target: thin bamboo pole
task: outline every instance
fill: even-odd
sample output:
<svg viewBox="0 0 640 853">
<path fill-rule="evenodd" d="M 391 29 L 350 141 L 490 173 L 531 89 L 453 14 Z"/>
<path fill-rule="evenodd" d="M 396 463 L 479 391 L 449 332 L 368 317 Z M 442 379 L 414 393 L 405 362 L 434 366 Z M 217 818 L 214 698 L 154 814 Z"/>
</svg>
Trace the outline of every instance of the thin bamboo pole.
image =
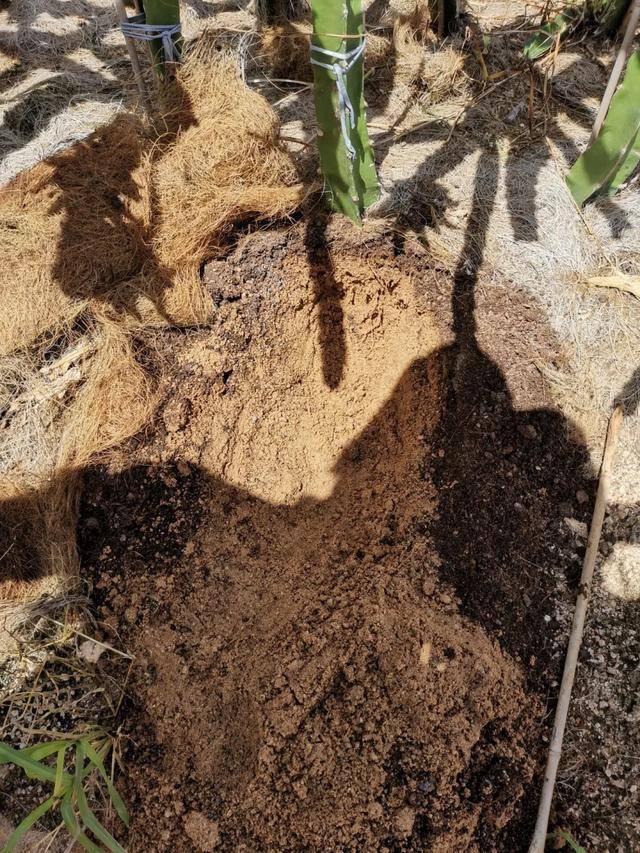
<svg viewBox="0 0 640 853">
<path fill-rule="evenodd" d="M 125 41 L 139 93 L 141 101 L 146 112 L 151 114 L 151 106 L 143 76 L 141 70 L 138 56 L 134 42 L 130 37 L 125 36 Z M 123 0 L 114 0 L 119 20 L 122 23 L 126 23 L 128 17 L 125 9 Z"/>
<path fill-rule="evenodd" d="M 572 689 L 582 640 L 589 596 L 607 502 L 610 476 L 623 414 L 622 407 L 617 405 L 612 414 L 608 426 L 596 499 L 575 609 L 555 715 L 552 735 L 535 829 L 528 853 L 544 853 L 550 811 L 561 753 Z"/>
<path fill-rule="evenodd" d="M 623 40 L 615 62 L 593 126 L 588 145 L 592 144 L 598 136 L 616 90 L 630 52 L 638 25 L 640 21 L 640 0 L 636 0 L 630 12 Z"/>
</svg>

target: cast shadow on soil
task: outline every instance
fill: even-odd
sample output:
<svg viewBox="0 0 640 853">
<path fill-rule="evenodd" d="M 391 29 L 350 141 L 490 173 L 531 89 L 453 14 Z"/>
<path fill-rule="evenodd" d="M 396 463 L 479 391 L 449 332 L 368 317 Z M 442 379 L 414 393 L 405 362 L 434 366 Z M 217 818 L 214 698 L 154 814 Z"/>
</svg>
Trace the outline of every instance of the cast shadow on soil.
<svg viewBox="0 0 640 853">
<path fill-rule="evenodd" d="M 454 586 L 465 613 L 484 626 L 513 655 L 527 661 L 531 654 L 544 656 L 540 646 L 553 588 L 550 584 L 550 568 L 577 574 L 580 565 L 570 556 L 579 547 L 563 521 L 564 514 L 587 520 L 587 508 L 576 504 L 576 490 L 593 491 L 593 479 L 584 474 L 588 456 L 574 428 L 558 413 L 547 409 L 516 411 L 501 370 L 474 344 L 472 319 L 466 312 L 473 302 L 473 280 L 464 273 L 455 283 L 457 342 L 412 363 L 379 413 L 344 452 L 336 466 L 337 483 L 327 501 L 304 500 L 290 508 L 272 505 L 192 465 L 188 479 L 177 477 L 194 508 L 199 494 L 215 494 L 221 502 L 230 506 L 246 502 L 255 508 L 255 515 L 271 519 L 267 525 L 277 540 L 280 527 L 283 539 L 310 514 L 326 519 L 326 536 L 340 542 L 341 560 L 364 557 L 367 546 L 351 530 L 355 519 L 364 517 L 367 527 L 380 530 L 380 539 L 369 544 L 377 559 L 402 544 L 388 520 L 388 494 L 407 492 L 407 473 L 382 446 L 381 436 L 393 435 L 398 455 L 422 428 L 428 435 L 428 421 L 438 397 L 432 382 L 440 375 L 446 384 L 441 421 L 433 437 L 434 446 L 415 458 L 416 479 L 433 479 L 438 490 L 439 506 L 435 521 L 423 522 L 418 514 L 412 524 L 415 538 L 433 543 L 440 560 L 439 577 Z M 90 472 L 91 480 L 100 479 L 101 506 L 84 507 L 80 530 L 81 557 L 85 568 L 96 567 L 97 556 L 108 544 L 114 553 L 122 550 L 121 541 L 135 540 L 137 559 L 129 570 L 147 572 L 157 553 L 177 559 L 199 523 L 195 508 L 177 534 L 172 489 L 166 489 L 167 478 L 175 478 L 175 464 L 162 466 L 138 466 L 113 477 L 100 467 Z M 15 502 L 7 501 L 0 510 L 2 552 L 15 546 L 25 554 L 33 524 Z M 362 486 L 377 480 L 387 484 L 377 499 L 364 501 Z M 166 523 L 139 542 L 139 531 L 160 511 Z M 27 577 L 13 577 L 5 560 L 0 580 L 36 579 L 40 573 L 31 558 Z M 99 516 L 99 526 L 84 527 L 87 517 Z"/>
<path fill-rule="evenodd" d="M 539 126 L 524 143 L 515 141 L 530 134 L 519 125 L 506 120 L 506 109 L 512 110 L 515 98 L 524 107 L 529 85 L 524 66 L 511 85 L 512 98 L 506 98 L 500 85 L 484 99 L 484 95 L 493 84 L 486 82 L 480 92 L 484 100 L 470 105 L 457 121 L 454 131 L 436 121 L 421 124 L 418 130 L 402 135 L 408 145 L 441 138 L 442 143 L 409 177 L 395 182 L 389 188 L 389 198 L 376 213 L 388 217 L 398 252 L 404 253 L 407 236 L 425 243 L 424 226 L 437 230 L 447 217 L 453 203 L 442 181 L 469 157 L 480 153 L 474 181 L 474 204 L 477 224 L 484 230 L 477 235 L 477 243 L 485 244 L 503 169 L 508 218 L 514 241 L 524 243 L 536 242 L 540 235 L 537 207 L 545 192 L 539 185 L 542 170 L 554 155 L 545 138 L 551 138 L 562 154 L 567 169 L 577 160 L 581 151 L 558 119 L 564 114 L 584 130 L 590 130 L 594 116 L 581 101 L 563 97 L 564 90 L 580 91 L 581 81 L 593 68 L 588 59 L 578 59 L 554 78 L 549 90 L 554 109 L 549 115 L 542 93 L 536 94 L 535 121 Z M 333 390 L 341 384 L 347 360 L 340 287 L 335 280 L 326 235 L 327 214 L 318 213 L 308 224 L 307 237 L 308 256 L 314 283 L 314 294 L 319 306 L 321 350 L 325 383 Z M 385 64 L 369 83 L 373 118 L 384 114 L 389 102 L 398 65 L 396 52 L 391 44 Z M 627 212 L 612 199 L 601 197 L 591 201 L 606 216 L 612 236 L 619 239 L 629 223 Z M 381 165 L 394 143 L 394 129 L 401 126 L 412 104 L 409 98 L 402 112 L 381 141 L 373 140 L 376 162 Z M 464 61 L 464 74 L 476 80 L 480 71 L 477 60 L 467 51 Z M 503 167 L 500 155 L 506 144 L 509 151 Z M 477 216 L 482 204 L 484 209 L 481 223 Z M 542 77 L 535 77 L 536 86 L 542 86 Z M 529 74 L 539 74 L 533 67 Z M 502 71 L 511 75 L 514 69 Z"/>
<path fill-rule="evenodd" d="M 576 489 L 593 490 L 593 481 L 583 473 L 587 457 L 579 438 L 569 438 L 567 421 L 558 413 L 543 409 L 516 411 L 501 371 L 474 343 L 473 319 L 465 313 L 473 303 L 473 281 L 465 273 L 456 282 L 457 342 L 411 364 L 380 411 L 341 456 L 334 470 L 338 478 L 332 495 L 324 501 L 304 499 L 292 507 L 270 504 L 192 465 L 187 478 L 172 464 L 134 467 L 115 477 L 100 468 L 88 473 L 89 496 L 84 498 L 78 530 L 84 577 L 98 583 L 105 567 L 114 573 L 115 604 L 106 603 L 122 626 L 123 609 L 155 573 L 171 575 L 172 566 L 181 565 L 175 576 L 176 601 L 152 592 L 137 612 L 161 631 L 172 625 L 181 641 L 180 654 L 192 683 L 204 678 L 212 694 L 228 696 L 230 708 L 217 709 L 209 724 L 216 733 L 215 753 L 221 775 L 244 788 L 252 778 L 261 741 L 248 738 L 260 725 L 260 708 L 243 692 L 249 667 L 258 665 L 267 684 L 291 657 L 304 659 L 310 652 L 299 646 L 300 627 L 320 601 L 336 596 L 347 626 L 352 612 L 366 614 L 381 603 L 389 625 L 404 617 L 395 591 L 398 578 L 412 585 L 427 611 L 434 599 L 426 584 L 434 569 L 406 556 L 422 542 L 427 555 L 438 553 L 436 597 L 452 586 L 463 610 L 523 666 L 532 692 L 544 693 L 553 659 L 546 616 L 553 611 L 556 578 L 566 572 L 577 582 L 579 564 L 572 555 L 581 548 L 563 521 L 563 513 L 586 519 L 587 508 L 561 509 L 575 500 Z M 435 520 L 426 502 L 407 525 L 401 504 L 389 512 L 389 496 L 400 494 L 410 501 L 420 478 L 435 480 L 440 505 Z M 188 546 L 212 520 L 200 516 L 210 502 L 221 508 L 214 531 L 220 561 L 206 564 L 185 557 Z M 437 385 L 446 382 L 443 416 L 432 447 L 427 443 L 415 457 L 413 474 L 400 461 L 422 428 L 429 435 L 428 416 L 439 399 Z M 223 626 L 233 626 L 241 635 L 238 648 L 227 652 L 222 682 L 210 656 L 202 656 L 200 634 L 225 637 Z M 411 849 L 429 849 L 429 821 L 417 818 Z M 508 826 L 502 835 L 506 849 L 522 849 L 508 833 L 519 835 L 523 827 Z M 280 623 L 277 635 L 285 645 L 274 645 L 272 618 L 262 623 L 260 613 L 277 613 Z M 318 528 L 314 557 L 306 536 L 311 518 Z M 294 542 L 284 565 L 273 544 Z M 149 726 L 142 697 L 133 695 L 135 710 Z M 211 596 L 217 603 L 219 614 L 211 624 Z M 218 783 L 215 790 L 200 796 L 221 796 Z M 480 790 L 485 770 L 476 769 Z"/>
<path fill-rule="evenodd" d="M 330 248 L 327 241 L 327 226 L 330 219 L 329 211 L 323 208 L 315 210 L 315 215 L 306 222 L 305 243 L 313 287 L 313 300 L 317 306 L 319 331 L 318 344 L 320 348 L 323 377 L 326 386 L 333 390 L 340 386 L 343 376 L 347 358 L 344 322 L 344 311 L 342 305 L 342 288 L 336 279 Z"/>
<path fill-rule="evenodd" d="M 481 624 L 535 673 L 552 664 L 546 648 L 549 631 L 545 629 L 555 594 L 553 571 L 561 570 L 574 582 L 579 576 L 583 546 L 568 533 L 563 519 L 568 516 L 590 522 L 589 510 L 597 482 L 581 432 L 558 411 L 550 409 L 517 410 L 501 367 L 485 354 L 477 342 L 476 295 L 499 178 L 495 154 L 486 149 L 479 159 L 463 246 L 453 277 L 452 305 L 454 342 L 444 356 L 451 366 L 447 401 L 439 428 L 440 449 L 433 473 L 439 496 L 439 516 L 432 532 L 441 562 L 441 576 L 455 586 L 465 613 Z M 618 395 L 626 401 L 625 414 L 633 414 L 638 400 L 638 370 Z M 580 505 L 579 493 L 588 494 L 586 505 Z"/>
<path fill-rule="evenodd" d="M 566 99 L 561 95 L 564 89 L 580 91 L 581 79 L 591 71 L 593 63 L 579 58 L 550 82 L 548 99 L 554 104 L 551 113 L 541 91 L 543 78 L 534 65 L 529 71 L 536 85 L 534 128 L 523 132 L 522 125 L 508 120 L 508 113 L 517 105 L 526 113 L 529 81 L 525 66 L 514 49 L 515 68 L 502 68 L 500 72 L 515 77 L 510 85 L 484 83 L 477 93 L 482 99 L 474 100 L 457 119 L 453 130 L 447 125 L 438 126 L 438 122 L 422 123 L 416 131 L 402 133 L 406 144 L 415 144 L 432 139 L 442 139 L 442 144 L 422 163 L 418 165 L 411 176 L 393 183 L 384 212 L 395 219 L 400 233 L 410 233 L 420 238 L 425 225 L 436 228 L 446 217 L 452 201 L 439 182 L 469 157 L 479 151 L 484 173 L 489 165 L 495 172 L 484 187 L 479 187 L 477 173 L 475 183 L 490 209 L 494 208 L 498 181 L 502 167 L 499 152 L 509 147 L 503 170 L 508 214 L 514 241 L 527 243 L 538 241 L 540 234 L 537 207 L 545 192 L 539 185 L 541 170 L 555 157 L 546 139 L 550 138 L 561 152 L 567 169 L 578 159 L 581 151 L 559 120 L 564 114 L 585 131 L 591 130 L 593 118 L 590 110 L 578 99 Z M 627 212 L 611 198 L 597 197 L 591 201 L 607 218 L 612 237 L 618 239 L 629 224 Z M 374 143 L 376 162 L 381 165 L 394 143 L 393 132 L 388 132 L 381 143 Z M 464 56 L 463 70 L 469 79 L 478 79 L 480 68 L 474 56 L 467 52 Z M 374 118 L 385 111 L 389 95 L 383 87 L 372 101 Z M 408 106 L 390 130 L 399 126 L 406 116 Z M 474 21 L 469 18 L 476 31 L 481 32 Z M 511 31 L 513 26 L 508 24 L 504 30 Z"/>
<path fill-rule="evenodd" d="M 563 521 L 564 514 L 586 519 L 588 510 L 574 503 L 577 489 L 593 490 L 593 478 L 584 471 L 588 459 L 581 438 L 560 414 L 545 408 L 517 411 L 501 368 L 478 347 L 474 320 L 477 246 L 469 248 L 471 261 L 459 267 L 454 283 L 454 343 L 412 363 L 400 378 L 391 396 L 335 464 L 336 486 L 327 500 L 303 499 L 293 506 L 271 504 L 191 463 L 186 468 L 181 460 L 155 465 L 136 465 L 115 475 L 101 465 L 88 470 L 77 532 L 83 579 L 94 587 L 94 601 L 121 631 L 119 643 L 133 642 L 142 621 L 160 636 L 169 630 L 179 641 L 175 651 L 186 675 L 171 688 L 195 698 L 181 726 L 202 726 L 202 697 L 207 695 L 217 716 L 207 717 L 219 773 L 244 788 L 252 778 L 259 748 L 260 707 L 244 692 L 248 667 L 259 663 L 267 683 L 290 658 L 310 656 L 298 629 L 323 600 L 336 596 L 346 620 L 381 606 L 389 625 L 403 618 L 396 583 L 408 583 L 425 609 L 434 606 L 434 590 L 424 582 L 433 576 L 433 564 L 410 559 L 411 551 L 439 557 L 435 598 L 452 586 L 464 613 L 486 630 L 511 656 L 522 662 L 532 692 L 544 692 L 552 662 L 547 615 L 552 612 L 558 574 L 569 573 L 577 584 L 576 540 Z M 220 784 L 198 785 L 190 768 L 185 773 L 185 795 L 219 805 Z M 439 504 L 435 518 L 429 501 L 403 514 L 403 503 L 413 504 L 422 479 L 436 482 Z M 153 720 L 147 718 L 143 695 L 134 691 L 125 709 L 146 727 L 145 744 L 153 734 Z M 6 502 L 0 509 L 0 553 L 13 544 L 7 519 L 16 517 L 16 507 Z M 418 815 L 409 849 L 429 849 L 429 816 Z M 188 543 L 212 536 L 217 548 L 215 559 L 197 559 Z M 509 825 L 499 832 L 503 849 L 519 850 L 522 827 Z M 222 669 L 213 666 L 212 636 L 232 643 Z M 135 759 L 162 772 L 162 748 L 154 745 Z M 154 577 L 172 577 L 169 594 L 158 593 Z M 433 407 L 439 403 L 443 409 L 439 426 L 432 433 Z M 155 679 L 155 669 L 141 664 L 140 679 Z M 477 768 L 471 773 L 480 791 L 486 771 Z M 28 542 L 23 518 L 20 548 Z M 275 612 L 280 623 L 275 634 L 271 614 Z M 106 572 L 112 576 L 106 588 L 101 583 Z M 310 521 L 315 539 L 309 543 Z M 273 547 L 285 542 L 281 554 Z M 135 600 L 134 617 L 127 613 Z M 339 689 L 332 681 L 325 690 Z"/>
</svg>

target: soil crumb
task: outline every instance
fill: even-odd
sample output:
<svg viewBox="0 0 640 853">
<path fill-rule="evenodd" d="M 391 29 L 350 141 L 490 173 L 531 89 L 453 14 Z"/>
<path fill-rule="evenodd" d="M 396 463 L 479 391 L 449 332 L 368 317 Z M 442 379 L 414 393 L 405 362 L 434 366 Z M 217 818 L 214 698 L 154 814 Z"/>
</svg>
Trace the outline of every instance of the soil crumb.
<svg viewBox="0 0 640 853">
<path fill-rule="evenodd" d="M 532 690 L 527 654 L 542 616 L 537 597 L 547 594 L 542 570 L 527 606 L 517 600 L 515 575 L 507 605 L 517 610 L 509 629 L 506 609 L 484 615 L 464 597 L 465 562 L 473 526 L 471 494 L 462 532 L 453 523 L 465 485 L 449 476 L 462 462 L 456 455 L 447 469 L 443 429 L 458 430 L 476 482 L 497 463 L 477 450 L 467 413 L 456 425 L 453 389 L 474 383 L 476 409 L 489 394 L 501 413 L 492 435 L 479 441 L 514 468 L 491 503 L 499 514 L 529 482 L 513 462 L 531 437 L 496 367 L 486 388 L 478 359 L 462 358 L 465 333 L 450 313 L 451 277 L 432 268 L 423 255 L 402 259 L 375 229 L 326 228 L 326 224 L 253 235 L 203 273 L 218 311 L 210 328 L 195 331 L 157 333 L 158 352 L 172 363 L 154 428 L 115 461 L 87 472 L 79 530 L 84 576 L 92 579 L 101 617 L 136 656 L 123 721 L 130 740 L 126 789 L 133 817 L 129 850 L 482 850 L 515 849 L 513 824 L 522 825 L 522 800 L 540 763 L 541 685 Z M 519 353 L 505 347 L 515 373 L 514 398 L 523 407 L 538 390 Z M 532 334 L 531 351 L 550 359 L 553 344 Z M 563 443 L 561 418 L 552 416 L 550 445 Z M 546 515 L 538 534 L 540 552 L 551 524 Z M 446 547 L 438 523 L 443 511 L 451 544 Z M 505 525 L 509 548 L 518 537 L 514 524 Z M 485 566 L 469 572 L 471 590 Z M 491 563 L 490 548 L 482 546 L 479 559 Z M 540 410 L 536 422 L 542 436 L 546 427 Z M 506 570 L 500 570 L 500 588 L 507 588 Z M 497 549 L 498 569 L 509 559 Z M 493 521 L 480 500 L 483 522 Z"/>
</svg>

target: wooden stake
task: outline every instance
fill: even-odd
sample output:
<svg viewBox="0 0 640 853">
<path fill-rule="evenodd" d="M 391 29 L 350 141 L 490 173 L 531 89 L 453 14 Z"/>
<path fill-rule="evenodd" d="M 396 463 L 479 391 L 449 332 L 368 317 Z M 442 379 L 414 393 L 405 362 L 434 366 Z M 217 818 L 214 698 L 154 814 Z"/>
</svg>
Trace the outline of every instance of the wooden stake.
<svg viewBox="0 0 640 853">
<path fill-rule="evenodd" d="M 630 52 L 638 25 L 640 21 L 640 0 L 636 0 L 630 12 L 622 44 L 619 51 L 608 83 L 599 108 L 589 140 L 588 145 L 593 143 L 599 134 L 609 108 L 610 103 L 616 90 Z"/>
<path fill-rule="evenodd" d="M 622 406 L 617 406 L 612 413 L 608 427 L 596 499 L 575 609 L 558 700 L 534 835 L 528 853 L 544 853 L 548 824 L 556 777 L 562 750 L 563 739 L 579 653 L 581 645 L 589 596 L 607 502 L 610 474 L 623 415 Z"/>
<path fill-rule="evenodd" d="M 146 112 L 151 114 L 151 106 L 144 80 L 141 70 L 138 56 L 134 42 L 130 37 L 125 36 L 125 41 L 140 96 L 141 101 Z M 128 19 L 123 0 L 115 0 L 116 9 L 120 23 L 125 23 Z"/>
</svg>

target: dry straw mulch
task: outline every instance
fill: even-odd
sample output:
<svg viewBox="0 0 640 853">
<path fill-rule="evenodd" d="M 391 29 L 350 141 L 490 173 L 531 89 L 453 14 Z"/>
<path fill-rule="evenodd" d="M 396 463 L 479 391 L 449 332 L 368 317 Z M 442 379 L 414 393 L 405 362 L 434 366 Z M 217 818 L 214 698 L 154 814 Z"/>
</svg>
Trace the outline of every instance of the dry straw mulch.
<svg viewBox="0 0 640 853">
<path fill-rule="evenodd" d="M 305 194 L 293 163 L 279 143 L 277 118 L 263 98 L 243 85 L 232 56 L 214 51 L 203 41 L 191 54 L 167 95 L 163 110 L 150 127 L 137 115 L 124 113 L 86 139 L 21 175 L 0 192 L 0 469 L 3 481 L 0 510 L 0 598 L 29 597 L 53 580 L 71 577 L 77 571 L 74 541 L 75 496 L 78 473 L 90 461 L 137 432 L 149 418 L 154 405 L 154 382 L 137 357 L 141 338 L 149 325 L 206 323 L 212 307 L 198 274 L 203 261 L 216 255 L 233 226 L 247 218 L 281 217 L 293 213 Z"/>
</svg>

